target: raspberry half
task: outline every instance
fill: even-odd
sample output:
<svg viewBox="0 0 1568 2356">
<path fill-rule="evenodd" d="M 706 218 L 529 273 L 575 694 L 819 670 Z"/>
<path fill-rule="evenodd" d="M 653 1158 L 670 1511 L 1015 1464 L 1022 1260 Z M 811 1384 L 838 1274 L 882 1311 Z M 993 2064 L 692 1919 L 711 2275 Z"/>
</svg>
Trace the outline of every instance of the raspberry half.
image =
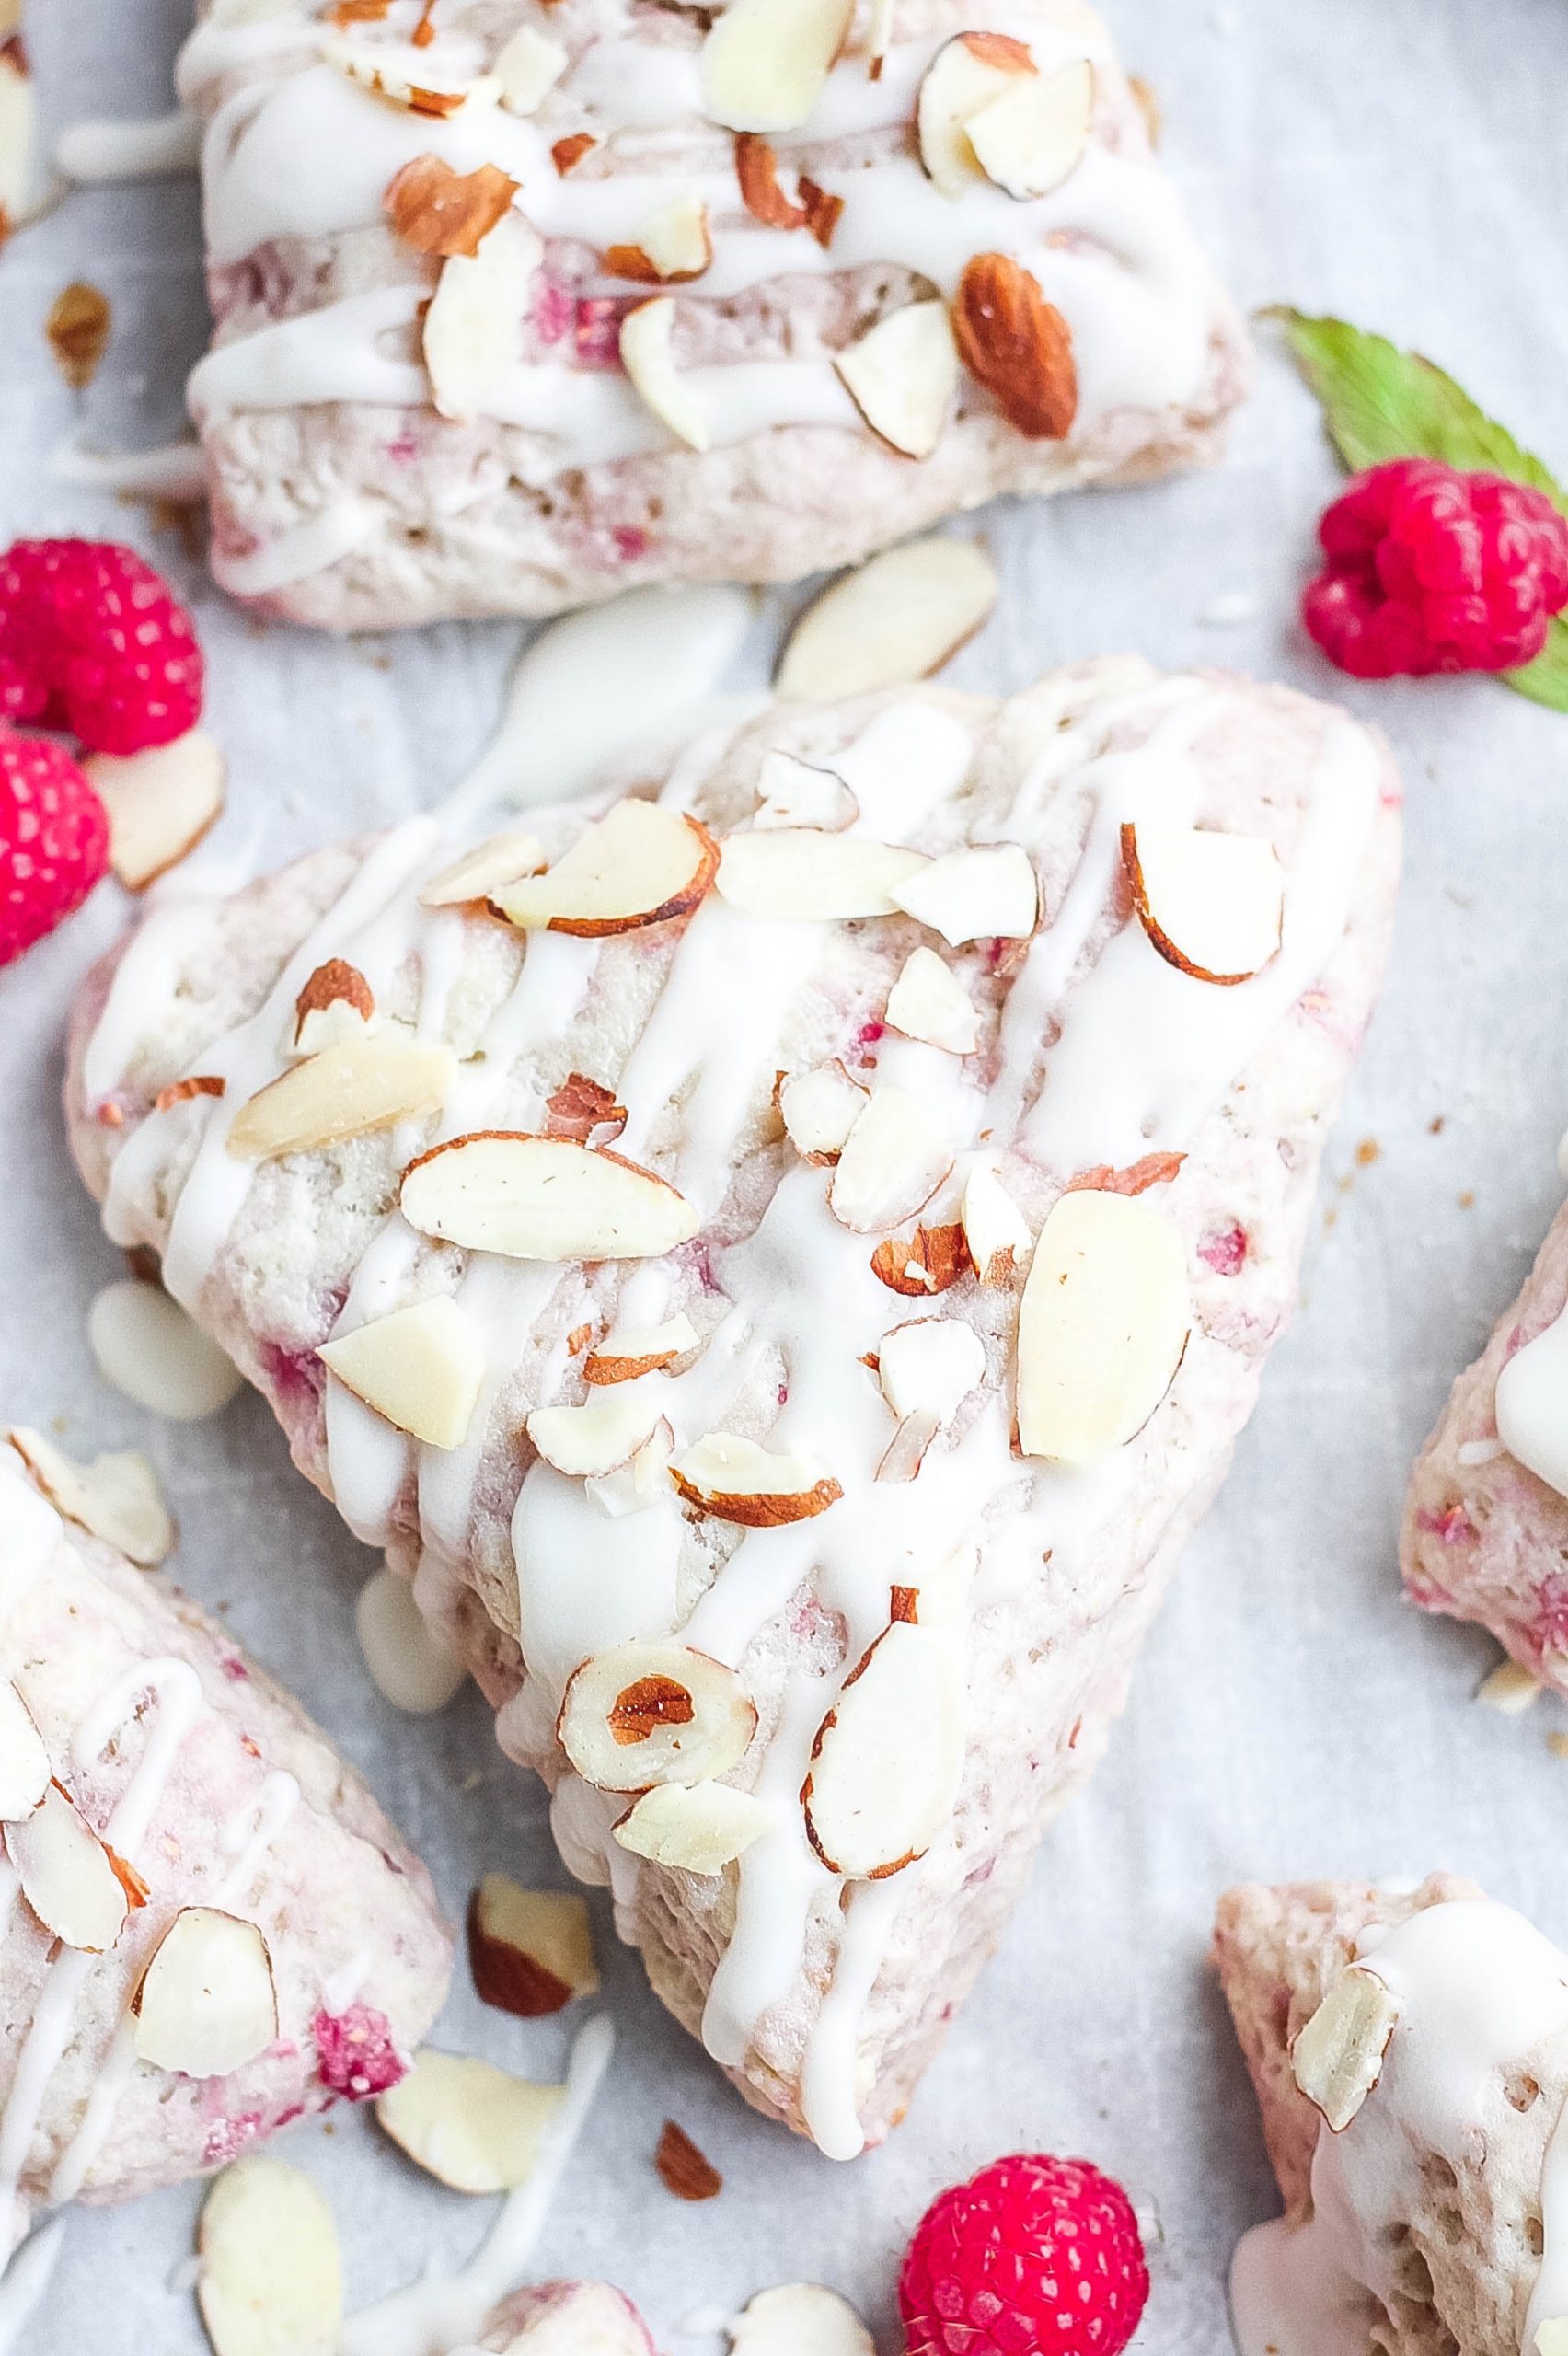
<svg viewBox="0 0 1568 2356">
<path fill-rule="evenodd" d="M 110 831 L 104 805 L 83 773 L 61 745 L 48 740 L 21 735 L 0 723 L 0 965 L 12 962 L 77 907 L 105 872 Z"/>
<path fill-rule="evenodd" d="M 17 542 L 0 558 L 0 718 L 40 720 L 69 729 L 91 750 L 121 756 L 169 742 L 194 727 L 202 710 L 203 664 L 190 618 L 161 577 L 133 551 L 117 544 L 61 540 Z"/>
</svg>

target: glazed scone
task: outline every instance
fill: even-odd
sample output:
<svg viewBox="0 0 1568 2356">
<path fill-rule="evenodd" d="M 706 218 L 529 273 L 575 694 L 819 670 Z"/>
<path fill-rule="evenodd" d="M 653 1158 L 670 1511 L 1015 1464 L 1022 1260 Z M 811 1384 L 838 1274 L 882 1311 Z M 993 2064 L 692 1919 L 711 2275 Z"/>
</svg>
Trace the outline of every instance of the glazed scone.
<svg viewBox="0 0 1568 2356">
<path fill-rule="evenodd" d="M 651 2335 L 628 2301 L 619 2292 L 602 2284 L 559 2281 L 535 2286 L 519 2292 L 497 2311 L 478 2347 L 491 2356 L 656 2356 Z"/>
<path fill-rule="evenodd" d="M 562 1854 L 580 1875 L 610 1882 L 659 1992 L 756 2102 L 846 2155 L 892 2125 L 1007 1917 L 1043 1824 L 1093 1769 L 1170 1568 L 1216 1486 L 1291 1306 L 1324 1133 L 1376 995 L 1396 884 L 1398 787 L 1381 743 L 1333 708 L 1220 676 L 1163 677 L 1132 659 L 1074 667 L 1003 704 L 922 687 L 837 707 L 784 707 L 699 740 L 633 799 L 529 813 L 537 837 L 443 881 L 461 846 L 433 819 L 314 855 L 228 901 L 169 903 L 86 986 L 75 1020 L 67 1095 L 74 1148 L 115 1236 L 161 1252 L 166 1282 L 274 1403 L 300 1466 L 402 1570 L 499 1708 L 502 1747 L 548 1778 Z"/>
<path fill-rule="evenodd" d="M 1286 2214 L 1247 2235 L 1238 2249 L 1231 2281 L 1233 2320 L 1240 2356 L 1441 2356 L 1550 2355 L 1568 2333 L 1568 1957 L 1521 1916 L 1458 1877 L 1435 1874 L 1415 1889 L 1336 1881 L 1231 1889 L 1218 1907 L 1214 1957 L 1256 2091 Z"/>
<path fill-rule="evenodd" d="M 288 1696 L 195 1608 L 57 1510 L 0 1440 L 0 1758 L 4 1761 L 6 1861 L 0 1866 L 5 2038 L 0 2050 L 0 2239 L 6 2247 L 40 2207 L 71 2200 L 115 2201 L 223 2165 L 291 2120 L 395 2084 L 444 1999 L 452 1948 L 426 1873 L 361 1784 Z"/>
<path fill-rule="evenodd" d="M 634 0 L 390 0 L 383 6 L 208 0 L 179 68 L 182 98 L 205 117 L 205 223 L 216 342 L 190 386 L 209 462 L 216 578 L 266 609 L 332 629 L 378 628 L 464 614 L 547 615 L 655 580 L 788 580 L 849 560 L 994 495 L 1139 479 L 1211 458 L 1248 374 L 1244 335 L 1159 165 L 1104 26 L 1082 0 L 735 1 L 708 34 L 712 12 Z"/>
</svg>

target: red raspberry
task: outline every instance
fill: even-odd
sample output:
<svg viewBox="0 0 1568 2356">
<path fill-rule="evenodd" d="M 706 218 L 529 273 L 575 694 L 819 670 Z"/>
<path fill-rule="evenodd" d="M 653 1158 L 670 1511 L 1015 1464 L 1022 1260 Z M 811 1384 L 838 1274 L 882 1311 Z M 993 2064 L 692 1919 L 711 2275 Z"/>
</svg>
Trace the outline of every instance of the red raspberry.
<svg viewBox="0 0 1568 2356">
<path fill-rule="evenodd" d="M 970 2181 L 940 2196 L 917 2228 L 905 2263 L 897 2294 L 910 2356 L 1118 2356 L 1135 2331 L 1148 2296 L 1149 2279 L 1135 2214 L 1123 2189 L 1086 2161 L 1020 2154 L 998 2160 Z"/>
<path fill-rule="evenodd" d="M 108 860 L 109 827 L 104 805 L 80 769 L 61 746 L 50 740 L 21 735 L 0 723 L 0 966 L 13 961 L 76 908 L 102 876 Z"/>
<path fill-rule="evenodd" d="M 132 550 L 115 544 L 64 540 L 17 542 L 0 559 L 0 717 L 43 720 L 69 729 L 90 749 L 121 756 L 169 742 L 194 726 L 202 709 L 203 665 L 190 618 L 158 574 Z"/>
<path fill-rule="evenodd" d="M 397 2048 L 387 2015 L 376 2009 L 356 2002 L 337 2016 L 322 2007 L 312 2021 L 312 2035 L 317 2046 L 319 2080 L 330 2090 L 356 2102 L 386 2092 L 408 2074 L 408 2063 Z"/>
<path fill-rule="evenodd" d="M 1551 618 L 1568 606 L 1568 520 L 1545 494 L 1493 474 L 1463 472 L 1434 461 L 1412 457 L 1385 464 L 1357 477 L 1323 516 L 1319 535 L 1329 563 L 1304 593 L 1303 618 L 1310 636 L 1336 665 L 1358 677 L 1505 670 L 1530 663 L 1543 651 Z"/>
</svg>

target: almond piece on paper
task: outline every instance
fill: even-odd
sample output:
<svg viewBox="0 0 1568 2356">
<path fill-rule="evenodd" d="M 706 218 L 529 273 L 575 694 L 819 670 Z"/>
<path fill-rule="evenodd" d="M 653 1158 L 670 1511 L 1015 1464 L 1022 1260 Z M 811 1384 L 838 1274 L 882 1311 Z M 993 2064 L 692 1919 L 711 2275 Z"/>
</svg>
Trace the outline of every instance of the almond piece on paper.
<svg viewBox="0 0 1568 2356">
<path fill-rule="evenodd" d="M 391 1312 L 323 1343 L 317 1354 L 340 1381 L 388 1423 L 444 1451 L 458 1448 L 466 1438 L 487 1369 L 484 1336 L 473 1319 L 450 1296 L 437 1295 Z"/>
<path fill-rule="evenodd" d="M 731 2356 L 876 2356 L 874 2342 L 858 2315 L 840 2295 L 821 2285 L 800 2283 L 778 2286 L 757 2294 L 731 2327 Z"/>
<path fill-rule="evenodd" d="M 198 2304 L 215 2356 L 336 2356 L 343 2304 L 340 2247 L 332 2213 L 320 2191 L 306 2174 L 270 2156 L 255 2155 L 232 2164 L 216 2178 L 203 2204 L 199 2230 Z"/>
<path fill-rule="evenodd" d="M 1017 1351 L 1017 1435 L 1021 1453 L 1077 1466 L 1095 1461 L 1136 1436 L 1164 1399 L 1182 1360 L 1190 1330 L 1190 1302 L 1184 1248 L 1174 1218 L 1142 1197 L 1080 1190 L 1061 1196 L 1041 1230 L 1020 1302 Z"/>
<path fill-rule="evenodd" d="M 531 2176 L 547 2132 L 565 2100 L 565 2087 L 534 2084 L 515 2077 L 478 2059 L 424 2048 L 416 2054 L 409 2073 L 375 2102 L 377 2121 L 411 2160 L 454 2189 L 478 2195 L 513 2190 Z"/>
<path fill-rule="evenodd" d="M 940 536 L 899 545 L 836 580 L 801 615 L 790 637 L 776 679 L 777 692 L 785 699 L 832 701 L 917 681 L 937 671 L 982 628 L 996 605 L 998 581 L 989 558 L 978 542 Z"/>
<path fill-rule="evenodd" d="M 1284 918 L 1285 872 L 1271 844 L 1262 838 L 1198 828 L 1126 824 L 1120 832 L 1123 861 L 1136 914 L 1152 945 L 1167 962 L 1199 980 L 1222 986 L 1239 985 L 1261 971 L 1279 951 Z"/>
<path fill-rule="evenodd" d="M 555 1262 L 657 1257 L 691 1239 L 700 1223 L 696 1209 L 667 1181 L 606 1149 L 525 1133 L 477 1132 L 453 1138 L 415 1160 L 403 1173 L 399 1200 L 404 1217 L 420 1231 L 445 1241 L 516 1258 Z"/>
<path fill-rule="evenodd" d="M 150 1568 L 162 1562 L 172 1550 L 176 1532 L 152 1465 L 137 1451 L 101 1454 L 91 1465 L 80 1465 L 44 1435 L 27 1427 L 13 1427 L 9 1440 L 56 1509 L 142 1567 Z"/>
<path fill-rule="evenodd" d="M 584 1900 L 577 1893 L 527 1890 L 503 1873 L 487 1874 L 471 1895 L 467 1923 L 467 1951 L 475 1987 L 483 2004 L 525 2019 L 558 2014 L 575 1999 L 597 1993 L 601 1983 L 594 1955 L 591 1920 Z"/>
<path fill-rule="evenodd" d="M 123 756 L 93 753 L 83 761 L 84 770 L 103 802 L 110 822 L 110 865 L 120 883 L 138 894 L 189 854 L 204 837 L 224 808 L 226 768 L 225 757 L 213 739 L 196 730 L 169 744 Z"/>
</svg>

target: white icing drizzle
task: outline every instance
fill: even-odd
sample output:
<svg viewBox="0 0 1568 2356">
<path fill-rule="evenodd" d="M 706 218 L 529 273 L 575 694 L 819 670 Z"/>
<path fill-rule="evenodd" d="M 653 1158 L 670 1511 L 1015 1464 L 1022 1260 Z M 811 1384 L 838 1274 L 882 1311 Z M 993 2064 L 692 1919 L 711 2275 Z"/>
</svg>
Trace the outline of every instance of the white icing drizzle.
<svg viewBox="0 0 1568 2356">
<path fill-rule="evenodd" d="M 248 1895 L 262 1861 L 282 1834 L 298 1807 L 302 1793 L 297 1780 L 286 1771 L 269 1770 L 252 1799 L 244 1804 L 219 1831 L 219 1850 L 234 1861 L 210 1901 L 219 1909 L 234 1907 Z"/>
<path fill-rule="evenodd" d="M 1517 1461 L 1562 1495 L 1568 1493 L 1568 1314 L 1566 1308 L 1549 1326 L 1516 1352 L 1502 1368 L 1495 1385 L 1494 1414 L 1499 1441 Z"/>
<path fill-rule="evenodd" d="M 44 2300 L 58 2259 L 64 2232 L 64 2220 L 56 2218 L 34 2234 L 14 2255 L 0 2280 L 0 2356 L 17 2346 L 25 2328 Z"/>
<path fill-rule="evenodd" d="M 188 502 L 205 497 L 207 470 L 200 443 L 183 441 L 140 452 L 110 454 L 88 450 L 73 442 L 57 445 L 47 459 L 48 473 L 55 481 L 110 492 Z"/>
<path fill-rule="evenodd" d="M 66 179 L 83 185 L 180 175 L 196 172 L 200 161 L 202 128 L 194 116 L 181 110 L 151 120 L 84 120 L 67 127 L 60 135 L 56 152 L 56 167 Z"/>
</svg>

